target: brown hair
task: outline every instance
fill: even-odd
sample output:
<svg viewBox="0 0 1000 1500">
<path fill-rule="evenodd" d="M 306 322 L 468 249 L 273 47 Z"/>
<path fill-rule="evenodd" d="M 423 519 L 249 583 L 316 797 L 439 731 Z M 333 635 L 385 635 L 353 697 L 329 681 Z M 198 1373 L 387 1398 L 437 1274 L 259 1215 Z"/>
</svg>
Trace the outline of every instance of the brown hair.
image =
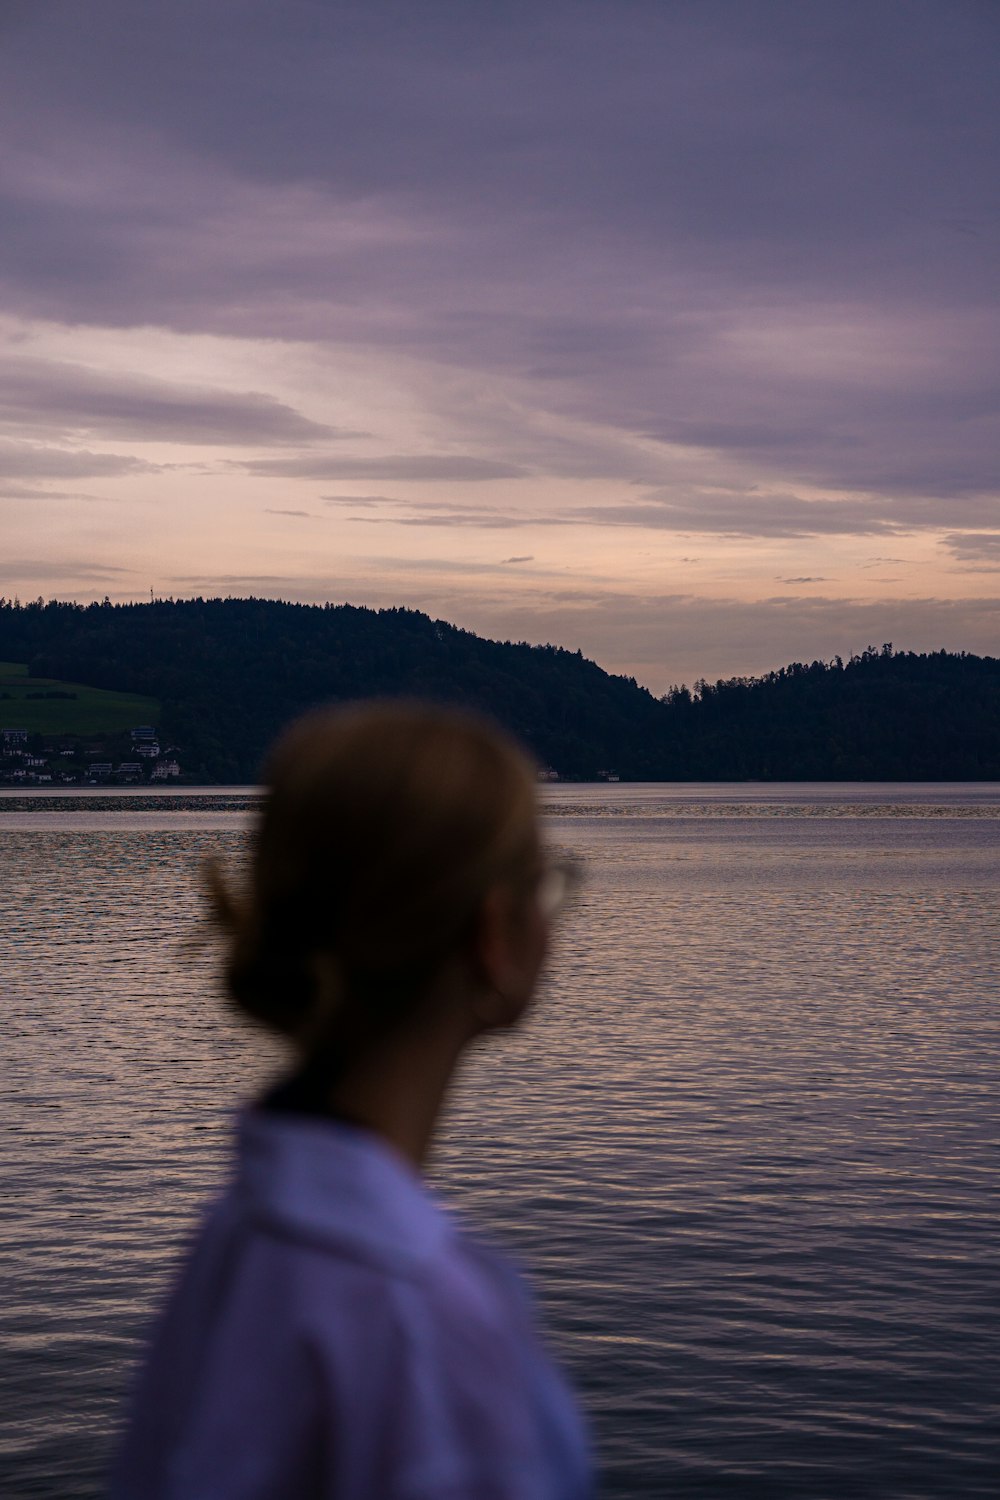
<svg viewBox="0 0 1000 1500">
<path fill-rule="evenodd" d="M 460 947 L 489 888 L 500 879 L 527 884 L 537 866 L 536 773 L 528 759 L 507 736 L 482 720 L 456 711 L 403 702 L 376 702 L 314 713 L 297 722 L 279 741 L 266 768 L 267 796 L 259 823 L 246 896 L 238 901 L 226 887 L 216 866 L 207 872 L 215 913 L 232 937 L 225 978 L 230 997 L 243 1012 L 297 1041 L 305 1053 L 375 1033 L 410 1012 L 431 979 Z"/>
</svg>

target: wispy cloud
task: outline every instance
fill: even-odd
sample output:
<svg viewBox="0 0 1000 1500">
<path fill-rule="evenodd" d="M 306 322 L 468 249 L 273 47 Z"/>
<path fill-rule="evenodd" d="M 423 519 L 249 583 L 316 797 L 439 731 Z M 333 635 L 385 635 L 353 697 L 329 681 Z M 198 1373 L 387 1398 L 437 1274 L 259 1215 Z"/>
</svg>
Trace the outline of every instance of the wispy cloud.
<svg viewBox="0 0 1000 1500">
<path fill-rule="evenodd" d="M 131 455 L 98 453 L 83 449 L 58 448 L 51 446 L 0 442 L 0 480 L 28 478 L 49 479 L 104 477 L 155 473 L 160 467 Z"/>
<path fill-rule="evenodd" d="M 344 495 L 328 495 L 321 497 L 324 503 L 331 506 L 342 506 L 352 508 L 367 508 L 388 505 L 398 505 L 404 503 L 395 497 L 380 495 L 369 495 L 348 494 Z"/>
<path fill-rule="evenodd" d="M 973 560 L 1000 561 L 1000 531 L 987 533 L 961 532 L 950 533 L 943 538 L 944 544 L 957 558 L 964 560 Z"/>
<path fill-rule="evenodd" d="M 79 491 L 54 490 L 39 487 L 10 485 L 0 480 L 0 498 L 44 502 L 52 500 L 91 503 L 110 503 L 107 497 Z"/>
<path fill-rule="evenodd" d="M 460 481 L 471 482 L 521 477 L 523 470 L 500 460 L 457 454 L 398 454 L 379 457 L 321 455 L 244 461 L 236 465 L 251 475 L 272 478 L 297 478 L 324 481 L 340 479 L 408 480 L 421 481 Z"/>
<path fill-rule="evenodd" d="M 436 528 L 441 527 L 475 528 L 504 530 L 530 526 L 568 525 L 567 517 L 535 512 L 516 512 L 485 503 L 451 502 L 436 498 L 427 500 L 374 496 L 349 501 L 340 497 L 327 497 L 327 503 L 375 511 L 375 515 L 354 518 L 369 524 L 380 522 L 395 525 Z"/>
<path fill-rule="evenodd" d="M 1000 312 L 997 307 L 1000 7 L 929 0 L 879 13 L 859 0 L 805 7 L 782 0 L 467 6 L 457 27 L 453 0 L 337 8 L 247 0 L 238 7 L 187 0 L 150 8 L 137 28 L 134 0 L 92 0 L 85 6 L 14 6 L 0 53 L 0 121 L 5 147 L 0 277 L 0 475 L 11 499 L 33 507 L 29 484 L 107 478 L 122 517 L 107 558 L 160 554 L 191 577 L 211 558 L 252 588 L 275 569 L 264 539 L 231 527 L 234 507 L 319 510 L 316 485 L 353 492 L 322 497 L 332 547 L 373 538 L 367 574 L 328 579 L 307 559 L 303 586 L 381 589 L 388 548 L 440 532 L 439 550 L 474 550 L 481 532 L 574 527 L 564 568 L 584 589 L 606 573 L 615 598 L 634 589 L 638 555 L 697 554 L 705 570 L 675 563 L 708 590 L 735 541 L 768 558 L 750 587 L 772 588 L 774 575 L 884 590 L 886 611 L 935 556 L 950 560 L 940 582 L 961 592 L 971 569 L 991 567 L 1000 520 L 995 441 L 1000 419 Z M 778 661 L 796 647 L 801 618 L 788 608 L 744 616 L 723 612 L 734 667 L 753 629 Z M 594 612 L 616 661 L 648 661 L 648 617 Z M 498 563 L 494 625 L 521 628 L 525 570 Z M 462 594 L 458 572 L 449 603 L 469 621 L 495 585 L 485 573 Z M 578 628 L 577 606 L 565 597 L 536 619 L 553 640 Z M 54 526 L 23 547 L 58 564 L 74 545 Z M 963 605 L 968 647 L 990 638 L 990 618 Z M 142 462 L 151 443 L 172 445 L 173 469 Z M 901 583 L 895 559 L 870 560 L 872 546 L 911 554 Z"/>
<path fill-rule="evenodd" d="M 89 584 L 120 584 L 135 570 L 84 559 L 70 559 L 59 561 L 44 558 L 0 558 L 0 581 L 19 588 L 27 580 L 36 584 L 40 582 L 70 585 L 75 588 Z"/>
<path fill-rule="evenodd" d="M 951 502 L 947 508 L 931 503 L 927 497 L 913 496 L 898 499 L 883 496 L 843 499 L 804 499 L 792 494 L 751 491 L 727 496 L 716 491 L 674 499 L 674 491 L 667 489 L 639 501 L 575 508 L 563 517 L 596 525 L 638 527 L 648 530 L 739 537 L 803 538 L 829 536 L 899 535 L 920 530 L 940 530 L 943 524 L 1000 524 L 1000 495 L 967 496 Z"/>
<path fill-rule="evenodd" d="M 55 434 L 191 444 L 261 446 L 304 443 L 337 435 L 331 427 L 309 420 L 268 394 L 225 391 L 164 381 L 142 373 L 111 374 L 64 362 L 14 357 L 0 361 L 0 427 L 22 434 L 35 428 L 50 436 Z"/>
<path fill-rule="evenodd" d="M 891 534 L 900 528 L 892 522 L 873 513 L 870 507 L 859 501 L 805 501 L 789 495 L 777 495 L 765 498 L 746 497 L 736 500 L 707 496 L 702 504 L 673 503 L 669 500 L 582 507 L 572 512 L 576 520 L 607 526 L 626 526 L 654 530 L 749 537 L 783 537 L 794 538 L 821 535 Z"/>
</svg>

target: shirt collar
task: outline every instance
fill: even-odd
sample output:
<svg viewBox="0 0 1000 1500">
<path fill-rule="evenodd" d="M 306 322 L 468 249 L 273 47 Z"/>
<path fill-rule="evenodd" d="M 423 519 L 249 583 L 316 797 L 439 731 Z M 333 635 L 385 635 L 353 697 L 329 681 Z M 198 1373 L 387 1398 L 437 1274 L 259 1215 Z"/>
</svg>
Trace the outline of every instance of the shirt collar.
<svg viewBox="0 0 1000 1500">
<path fill-rule="evenodd" d="M 371 1132 L 341 1122 L 309 1116 L 248 1109 L 238 1120 L 238 1187 L 252 1214 L 282 1233 L 313 1242 L 319 1241 L 392 1270 L 417 1273 L 453 1231 L 445 1213 L 433 1200 L 420 1178 L 396 1151 Z"/>
</svg>

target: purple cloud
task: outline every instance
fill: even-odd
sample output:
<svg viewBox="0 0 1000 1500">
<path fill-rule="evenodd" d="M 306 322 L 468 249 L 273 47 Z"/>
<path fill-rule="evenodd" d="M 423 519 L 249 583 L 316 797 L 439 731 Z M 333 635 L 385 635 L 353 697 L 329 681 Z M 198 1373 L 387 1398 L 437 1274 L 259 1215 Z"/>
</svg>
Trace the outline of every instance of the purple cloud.
<svg viewBox="0 0 1000 1500">
<path fill-rule="evenodd" d="M 251 460 L 238 465 L 249 474 L 262 477 L 302 478 L 326 481 L 338 479 L 376 479 L 455 481 L 476 481 L 518 477 L 522 472 L 518 467 L 504 462 L 468 455 L 434 454 L 391 455 L 383 457 L 324 455 L 283 459 Z"/>
<path fill-rule="evenodd" d="M 272 397 L 259 393 L 237 393 L 181 385 L 136 372 L 115 376 L 69 363 L 17 357 L 0 360 L 0 428 L 18 434 L 35 428 L 50 433 L 195 444 L 260 445 L 303 443 L 336 435 L 331 427 L 311 421 Z"/>
<path fill-rule="evenodd" d="M 402 495 L 322 496 L 373 523 L 510 529 L 531 522 L 811 543 L 775 566 L 818 582 L 825 538 L 870 536 L 873 550 L 908 532 L 943 532 L 950 566 L 990 567 L 1000 538 L 1000 311 L 997 307 L 1000 7 L 944 0 L 881 7 L 859 0 L 807 7 L 792 0 L 592 0 L 477 7 L 455 1 L 279 6 L 265 0 L 172 0 L 135 22 L 134 0 L 93 0 L 86 6 L 7 5 L 0 23 L 0 139 L 4 140 L 0 296 L 16 328 L 61 326 L 66 338 L 95 326 L 141 343 L 144 330 L 227 340 L 227 373 L 186 382 L 153 367 L 122 376 L 14 344 L 0 373 L 0 475 L 14 490 L 47 480 L 153 473 L 126 448 L 138 440 L 230 446 L 219 494 L 240 477 L 288 481 L 277 498 L 317 503 L 301 484 L 385 484 Z M 256 374 L 241 380 L 231 350 L 251 349 L 259 371 L 273 342 L 293 392 L 322 369 L 345 403 L 321 423 Z M 474 485 L 507 480 L 501 502 L 408 500 L 406 485 Z M 792 642 L 802 617 L 774 604 Z M 986 605 L 965 623 L 992 630 Z M 353 431 L 358 408 L 372 433 Z"/>
<path fill-rule="evenodd" d="M 154 472 L 160 467 L 127 455 L 90 452 L 86 450 L 57 448 L 49 445 L 7 442 L 0 441 L 0 482 L 7 478 L 54 479 L 93 477 L 107 477 Z"/>
<path fill-rule="evenodd" d="M 947 534 L 943 540 L 946 547 L 959 559 L 965 561 L 989 561 L 1000 563 L 1000 531 L 990 533 L 960 532 Z"/>
<path fill-rule="evenodd" d="M 0 115 L 11 148 L 0 287 L 21 311 L 57 319 L 334 340 L 434 359 L 476 375 L 511 374 L 531 386 L 542 409 L 763 465 L 789 482 L 934 498 L 944 518 L 953 495 L 996 491 L 993 445 L 1000 379 L 994 281 L 1000 218 L 994 183 L 1000 136 L 995 73 L 1000 12 L 938 0 L 879 14 L 857 0 L 830 7 L 706 0 L 696 8 L 614 1 L 469 10 L 439 0 L 412 10 L 386 4 L 325 10 L 245 0 L 238 13 L 221 0 L 176 0 L 136 29 L 131 0 L 62 8 L 54 29 L 42 9 L 22 8 L 8 24 L 0 70 Z M 284 440 L 294 440 L 295 417 L 271 411 Z"/>
</svg>

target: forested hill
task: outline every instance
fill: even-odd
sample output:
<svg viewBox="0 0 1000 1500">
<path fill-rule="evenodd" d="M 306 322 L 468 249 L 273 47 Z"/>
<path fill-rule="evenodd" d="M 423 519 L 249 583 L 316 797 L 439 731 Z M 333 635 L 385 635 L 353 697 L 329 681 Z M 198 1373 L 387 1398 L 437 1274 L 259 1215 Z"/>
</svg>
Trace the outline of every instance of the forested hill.
<svg viewBox="0 0 1000 1500">
<path fill-rule="evenodd" d="M 1000 660 L 963 653 L 894 652 L 889 646 L 870 648 L 847 661 L 797 663 L 755 679 L 740 678 L 697 685 L 693 695 L 684 689 L 667 694 L 666 775 L 709 779 L 930 781 L 934 780 L 1000 780 Z"/>
<path fill-rule="evenodd" d="M 27 661 L 33 675 L 150 694 L 163 704 L 161 735 L 179 747 L 185 771 L 212 781 L 253 782 L 265 750 L 283 724 L 310 706 L 360 697 L 403 694 L 464 705 L 492 715 L 519 736 L 542 762 L 571 777 L 592 778 L 611 768 L 628 777 L 655 776 L 662 705 L 632 680 L 611 676 L 576 652 L 489 641 L 413 610 L 303 605 L 257 599 L 195 600 L 133 604 L 0 606 L 0 660 Z"/>
<path fill-rule="evenodd" d="M 657 700 L 629 678 L 611 676 L 579 654 L 558 648 L 488 641 L 412 610 L 300 605 L 253 599 L 215 599 L 123 605 L 0 604 L 0 660 L 26 662 L 32 675 L 148 695 L 162 702 L 161 736 L 180 747 L 186 773 L 215 782 L 248 782 L 257 776 L 263 751 L 283 724 L 310 705 L 365 696 L 406 693 L 471 706 L 503 722 L 561 776 L 588 779 L 612 772 L 624 779 L 1000 780 L 1000 661 L 962 653 L 919 654 L 870 649 L 846 662 L 795 664 L 761 677 L 697 684 Z"/>
</svg>

